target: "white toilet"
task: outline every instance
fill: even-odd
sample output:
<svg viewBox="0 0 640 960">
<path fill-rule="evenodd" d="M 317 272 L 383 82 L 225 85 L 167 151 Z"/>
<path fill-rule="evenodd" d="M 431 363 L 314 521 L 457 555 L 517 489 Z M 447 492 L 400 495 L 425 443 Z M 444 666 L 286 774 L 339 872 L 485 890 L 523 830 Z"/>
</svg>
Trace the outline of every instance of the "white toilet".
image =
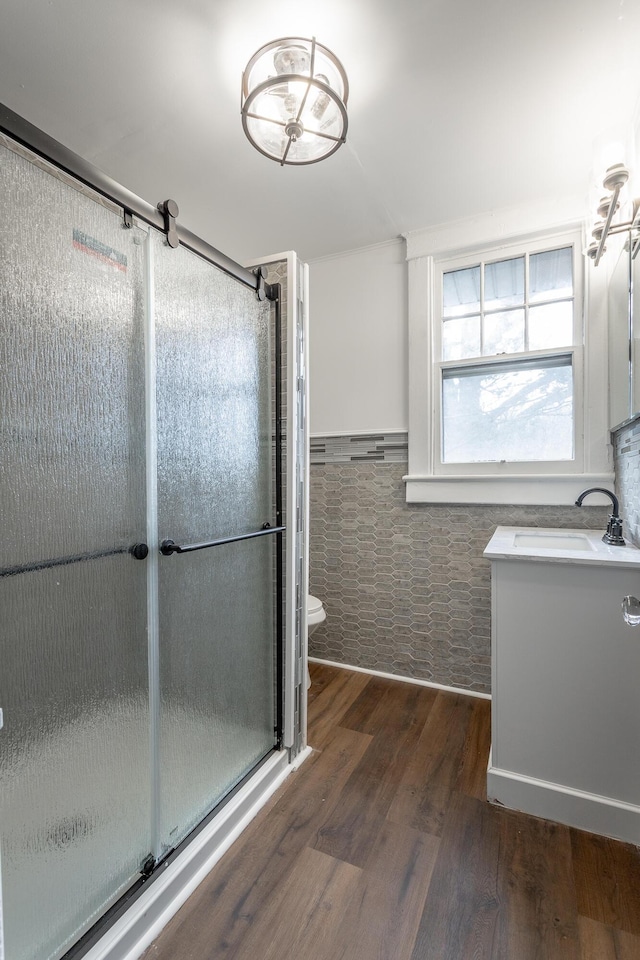
<svg viewBox="0 0 640 960">
<path fill-rule="evenodd" d="M 312 595 L 308 595 L 307 600 L 307 623 L 308 637 L 310 637 L 320 624 L 326 620 L 326 612 L 321 601 Z"/>
<path fill-rule="evenodd" d="M 321 601 L 312 595 L 308 595 L 307 600 L 307 640 L 317 628 L 322 623 L 326 620 L 326 612 Z M 308 669 L 307 682 L 307 689 L 311 684 L 310 675 Z"/>
</svg>

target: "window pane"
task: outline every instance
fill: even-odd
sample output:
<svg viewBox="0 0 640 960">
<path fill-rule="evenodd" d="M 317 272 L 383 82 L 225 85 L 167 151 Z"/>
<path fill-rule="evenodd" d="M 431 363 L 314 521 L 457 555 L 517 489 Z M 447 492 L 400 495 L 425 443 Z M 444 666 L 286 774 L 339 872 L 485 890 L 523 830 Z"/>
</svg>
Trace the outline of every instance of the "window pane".
<svg viewBox="0 0 640 960">
<path fill-rule="evenodd" d="M 485 265 L 485 274 L 484 307 L 486 311 L 524 303 L 524 257 L 507 260 Z"/>
<path fill-rule="evenodd" d="M 462 463 L 504 461 L 519 462 L 526 461 L 569 460 L 573 458 L 573 376 L 570 356 L 550 361 L 522 361 L 503 365 L 495 364 L 443 372 L 442 394 L 443 408 L 443 463 Z"/>
<path fill-rule="evenodd" d="M 529 350 L 534 350 L 567 346 L 573 344 L 573 301 L 562 301 L 529 308 Z"/>
<path fill-rule="evenodd" d="M 524 309 L 518 309 L 485 316 L 484 328 L 483 351 L 484 355 L 494 355 L 505 353 L 523 352 L 525 348 L 525 314 Z"/>
<path fill-rule="evenodd" d="M 480 337 L 480 316 L 447 320 L 443 322 L 442 346 L 443 360 L 454 360 L 480 356 L 481 352 Z"/>
<path fill-rule="evenodd" d="M 559 249 L 531 255 L 530 260 L 530 302 L 573 296 L 573 270 L 572 247 L 566 247 Z"/>
<path fill-rule="evenodd" d="M 480 266 L 448 272 L 443 274 L 443 314 L 444 318 L 479 312 L 480 308 Z"/>
</svg>

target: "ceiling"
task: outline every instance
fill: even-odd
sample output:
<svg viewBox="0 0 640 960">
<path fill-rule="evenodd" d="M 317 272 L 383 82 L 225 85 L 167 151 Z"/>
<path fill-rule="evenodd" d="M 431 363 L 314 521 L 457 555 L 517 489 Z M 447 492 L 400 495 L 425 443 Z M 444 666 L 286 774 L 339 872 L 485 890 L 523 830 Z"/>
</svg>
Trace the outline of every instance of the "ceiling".
<svg viewBox="0 0 640 960">
<path fill-rule="evenodd" d="M 82 0 L 3 0 L 0 12 L 0 101 L 152 203 L 171 197 L 179 203 L 181 223 L 239 261 L 292 249 L 308 260 L 388 240 L 407 232 L 505 207 L 572 199 L 584 212 L 601 145 L 626 136 L 640 95 L 640 2 L 633 0 L 348 0 Z M 259 154 L 244 137 L 240 119 L 240 77 L 245 64 L 258 47 L 279 36 L 315 36 L 342 60 L 350 80 L 348 142 L 329 159 L 308 167 L 283 167 Z"/>
</svg>

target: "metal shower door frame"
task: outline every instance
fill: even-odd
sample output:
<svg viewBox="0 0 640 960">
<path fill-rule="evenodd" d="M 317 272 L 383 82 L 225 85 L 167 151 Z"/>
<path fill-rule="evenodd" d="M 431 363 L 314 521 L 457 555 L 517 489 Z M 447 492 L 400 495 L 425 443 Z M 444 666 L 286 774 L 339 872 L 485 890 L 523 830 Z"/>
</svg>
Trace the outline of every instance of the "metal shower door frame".
<svg viewBox="0 0 640 960">
<path fill-rule="evenodd" d="M 277 609 L 279 613 L 277 635 L 277 742 L 275 748 L 280 754 L 262 762 L 255 772 L 255 785 L 250 773 L 193 832 L 196 846 L 211 845 L 219 830 L 212 822 L 222 807 L 221 821 L 241 822 L 248 809 L 260 801 L 261 790 L 266 797 L 286 774 L 285 768 L 296 755 L 305 754 L 306 690 L 302 681 L 306 668 L 306 653 L 303 642 L 306 632 L 306 546 L 308 511 L 306 495 L 306 453 L 298 447 L 301 435 L 300 416 L 306 416 L 306 381 L 304 373 L 305 342 L 300 343 L 301 331 L 306 330 L 307 316 L 306 293 L 301 313 L 302 294 L 294 311 L 289 307 L 287 325 L 290 337 L 286 361 L 287 395 L 292 400 L 292 383 L 297 392 L 304 390 L 304 401 L 288 408 L 298 424 L 295 430 L 287 430 L 286 449 L 289 490 L 287 521 L 294 519 L 294 526 L 289 528 L 282 517 L 272 531 L 280 545 L 279 556 L 281 561 L 283 540 L 286 536 L 286 570 L 278 563 Z M 176 222 L 177 206 L 173 201 L 164 201 L 155 207 L 135 195 L 4 105 L 0 104 L 0 132 L 53 167 L 52 173 L 61 171 L 121 209 L 125 228 L 133 225 L 133 217 L 166 234 L 169 246 L 182 245 L 253 290 L 259 300 L 268 299 L 274 303 L 276 314 L 276 335 L 281 316 L 280 284 L 267 284 L 264 271 L 259 265 L 254 270 L 238 264 Z M 299 289 L 306 288 L 307 268 L 292 254 L 285 254 L 289 268 L 290 300 L 297 298 Z M 69 953 L 74 956 L 107 956 L 97 931 L 92 928 Z M 282 465 L 284 446 L 280 409 L 276 407 L 276 502 L 282 504 Z M 191 834 L 170 857 L 159 865 L 160 886 L 166 887 L 167 876 L 192 839 Z M 126 909 L 143 891 L 139 881 L 132 889 L 121 909 L 115 904 L 113 923 L 119 923 Z M 123 942 L 137 935 L 142 925 L 138 919 L 121 922 Z M 165 913 L 167 892 L 164 888 L 158 895 Z M 286 610 L 287 626 L 285 635 L 281 611 Z M 69 563 L 81 558 L 64 557 L 59 562 Z M 282 258 L 273 256 L 263 262 L 272 262 Z M 298 329 L 291 321 L 298 316 Z M 278 376 L 281 366 L 279 359 L 276 365 Z"/>
<path fill-rule="evenodd" d="M 296 493 L 286 498 L 286 517 L 287 535 L 284 659 L 283 745 L 291 750 L 293 758 L 306 750 L 308 653 L 307 644 L 307 598 L 309 591 L 309 444 L 308 428 L 309 392 L 308 366 L 309 362 L 309 269 L 292 250 L 267 257 L 251 260 L 251 268 L 286 265 L 286 298 L 282 297 L 278 307 L 283 313 L 282 331 L 286 331 L 287 355 L 286 402 L 287 406 L 286 457 L 286 489 Z"/>
</svg>

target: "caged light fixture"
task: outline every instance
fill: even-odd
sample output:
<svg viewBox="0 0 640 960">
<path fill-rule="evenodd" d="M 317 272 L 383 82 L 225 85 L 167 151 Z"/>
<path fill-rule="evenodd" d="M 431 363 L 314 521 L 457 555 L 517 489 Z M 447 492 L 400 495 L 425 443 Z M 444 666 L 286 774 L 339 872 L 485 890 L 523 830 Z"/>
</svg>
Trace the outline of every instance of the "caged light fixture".
<svg viewBox="0 0 640 960">
<path fill-rule="evenodd" d="M 348 80 L 342 64 L 332 52 L 312 38 L 287 37 L 270 42 L 259 49 L 250 60 L 242 75 L 242 121 L 245 134 L 258 151 L 283 165 L 301 165 L 315 163 L 331 155 L 345 142 L 348 122 L 347 118 Z"/>
<path fill-rule="evenodd" d="M 620 207 L 619 197 L 622 189 L 629 179 L 629 170 L 621 163 L 617 163 L 607 168 L 603 181 L 603 187 L 607 192 L 607 196 L 602 197 L 597 208 L 598 219 L 595 224 L 592 233 L 593 239 L 586 252 L 597 267 L 606 248 L 605 244 L 608 236 L 631 231 L 632 252 L 633 258 L 637 255 L 640 245 L 640 239 L 634 235 L 640 227 L 640 200 L 634 200 L 631 218 L 623 222 L 614 222 L 614 217 Z"/>
</svg>

